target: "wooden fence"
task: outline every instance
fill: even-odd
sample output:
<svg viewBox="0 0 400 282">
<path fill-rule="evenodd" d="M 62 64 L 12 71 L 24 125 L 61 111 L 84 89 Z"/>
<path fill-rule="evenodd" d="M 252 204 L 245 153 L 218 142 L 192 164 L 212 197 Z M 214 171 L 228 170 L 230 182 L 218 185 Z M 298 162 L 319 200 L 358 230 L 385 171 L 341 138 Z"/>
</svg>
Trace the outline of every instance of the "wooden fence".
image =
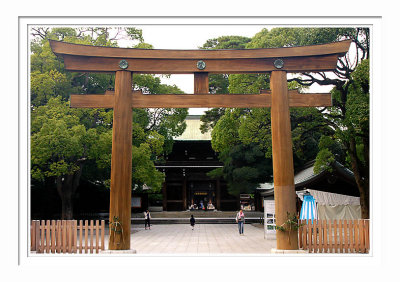
<svg viewBox="0 0 400 282">
<path fill-rule="evenodd" d="M 301 227 L 299 229 L 299 247 L 312 253 L 368 253 L 370 248 L 369 233 L 369 220 L 313 220 L 312 224 L 310 220 L 300 220 Z"/>
<path fill-rule="evenodd" d="M 102 219 L 99 225 L 99 220 L 94 221 L 90 219 L 90 225 L 88 220 L 83 221 L 81 219 L 78 226 L 77 220 L 46 220 L 33 220 L 31 223 L 31 251 L 36 251 L 36 253 L 99 253 L 99 250 L 104 250 L 105 248 L 104 242 L 105 226 L 105 221 Z"/>
</svg>

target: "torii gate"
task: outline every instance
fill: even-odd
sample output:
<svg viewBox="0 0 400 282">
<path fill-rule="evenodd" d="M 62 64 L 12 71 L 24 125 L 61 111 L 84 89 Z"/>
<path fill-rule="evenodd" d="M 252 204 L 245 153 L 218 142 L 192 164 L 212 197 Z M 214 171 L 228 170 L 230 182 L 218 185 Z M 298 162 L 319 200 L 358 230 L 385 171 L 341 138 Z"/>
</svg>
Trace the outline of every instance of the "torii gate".
<svg viewBox="0 0 400 282">
<path fill-rule="evenodd" d="M 289 91 L 287 87 L 287 72 L 306 72 L 333 71 L 336 67 L 338 57 L 345 56 L 352 41 L 348 40 L 329 44 L 284 48 L 255 49 L 199 50 L 172 50 L 138 49 L 90 46 L 73 44 L 49 40 L 52 50 L 56 55 L 64 57 L 65 70 L 80 72 L 115 72 L 115 91 L 108 91 L 103 95 L 71 95 L 71 107 L 82 108 L 113 108 L 113 126 L 111 172 L 110 208 L 109 219 L 119 235 L 110 236 L 109 250 L 130 250 L 130 244 L 132 149 L 132 108 L 196 108 L 235 107 L 248 108 L 271 107 L 271 116 L 274 190 L 275 200 L 276 224 L 280 225 L 287 220 L 287 212 L 294 214 L 296 210 L 296 198 L 294 184 L 293 157 L 289 107 L 314 107 L 331 106 L 331 94 L 301 94 L 296 91 Z M 270 85 L 272 91 L 261 91 L 261 94 L 208 94 L 208 74 L 213 73 L 231 74 L 236 73 L 266 73 L 271 72 Z M 132 73 L 163 74 L 194 74 L 194 94 L 173 94 L 145 95 L 138 91 L 132 91 Z M 277 250 L 298 250 L 297 232 L 287 232 L 277 231 Z"/>
</svg>

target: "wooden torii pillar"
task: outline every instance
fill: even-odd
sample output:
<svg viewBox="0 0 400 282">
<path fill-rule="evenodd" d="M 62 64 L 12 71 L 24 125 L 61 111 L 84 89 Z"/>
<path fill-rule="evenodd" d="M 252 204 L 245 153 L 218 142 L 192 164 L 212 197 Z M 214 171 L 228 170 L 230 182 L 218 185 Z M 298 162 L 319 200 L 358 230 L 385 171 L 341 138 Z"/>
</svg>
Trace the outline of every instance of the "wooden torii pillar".
<svg viewBox="0 0 400 282">
<path fill-rule="evenodd" d="M 66 70 L 80 72 L 112 72 L 116 74 L 115 91 L 108 91 L 103 95 L 71 95 L 71 107 L 84 108 L 114 108 L 110 202 L 110 221 L 120 232 L 109 240 L 109 250 L 130 250 L 130 227 L 131 175 L 132 165 L 131 160 L 132 108 L 204 108 L 225 107 L 254 108 L 271 107 L 273 167 L 275 194 L 276 224 L 280 225 L 287 220 L 287 212 L 294 214 L 296 209 L 294 182 L 293 159 L 289 107 L 314 107 L 331 106 L 331 96 L 327 94 L 303 94 L 287 89 L 287 73 L 330 71 L 335 70 L 338 57 L 345 55 L 349 48 L 351 40 L 328 44 L 286 48 L 226 50 L 176 50 L 136 49 L 90 46 L 73 44 L 56 41 L 50 41 L 51 48 L 56 55 L 63 57 Z M 271 73 L 271 91 L 263 91 L 259 94 L 208 94 L 208 74 L 213 73 L 229 74 L 234 73 L 267 73 Z M 171 94 L 145 95 L 138 91 L 132 91 L 132 73 L 163 74 L 194 74 L 195 95 L 185 94 Z M 298 250 L 297 233 L 277 231 L 277 250 Z"/>
</svg>

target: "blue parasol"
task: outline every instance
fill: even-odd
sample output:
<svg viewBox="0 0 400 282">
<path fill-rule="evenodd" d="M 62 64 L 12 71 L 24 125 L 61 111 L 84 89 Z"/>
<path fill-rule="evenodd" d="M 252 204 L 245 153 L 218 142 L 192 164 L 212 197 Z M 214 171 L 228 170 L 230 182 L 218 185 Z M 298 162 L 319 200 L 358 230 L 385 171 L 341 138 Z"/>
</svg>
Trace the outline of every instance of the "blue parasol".
<svg viewBox="0 0 400 282">
<path fill-rule="evenodd" d="M 313 219 L 317 219 L 316 205 L 315 200 L 312 195 L 304 195 L 303 200 L 302 206 L 300 214 L 300 219 L 304 219 L 311 220 L 311 223 L 313 223 Z"/>
</svg>

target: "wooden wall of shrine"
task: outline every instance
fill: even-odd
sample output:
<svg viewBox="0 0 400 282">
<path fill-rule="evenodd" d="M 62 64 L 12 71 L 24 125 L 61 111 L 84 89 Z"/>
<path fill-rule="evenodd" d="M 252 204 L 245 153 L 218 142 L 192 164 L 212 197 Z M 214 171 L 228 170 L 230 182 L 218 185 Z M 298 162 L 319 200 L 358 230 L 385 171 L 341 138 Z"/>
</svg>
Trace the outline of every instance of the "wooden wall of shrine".
<svg viewBox="0 0 400 282">
<path fill-rule="evenodd" d="M 222 167 L 222 163 L 218 159 L 216 153 L 212 150 L 210 140 L 187 140 L 183 141 L 175 141 L 172 152 L 166 158 L 166 162 L 161 164 L 156 165 L 157 169 L 164 172 L 166 176 L 162 191 L 163 195 L 163 211 L 178 211 L 187 210 L 192 204 L 197 207 L 200 207 L 202 202 L 206 210 L 209 202 L 218 210 L 237 210 L 239 207 L 239 198 L 232 196 L 227 193 L 227 187 L 226 182 L 222 179 L 213 179 L 206 174 L 215 168 Z"/>
</svg>

